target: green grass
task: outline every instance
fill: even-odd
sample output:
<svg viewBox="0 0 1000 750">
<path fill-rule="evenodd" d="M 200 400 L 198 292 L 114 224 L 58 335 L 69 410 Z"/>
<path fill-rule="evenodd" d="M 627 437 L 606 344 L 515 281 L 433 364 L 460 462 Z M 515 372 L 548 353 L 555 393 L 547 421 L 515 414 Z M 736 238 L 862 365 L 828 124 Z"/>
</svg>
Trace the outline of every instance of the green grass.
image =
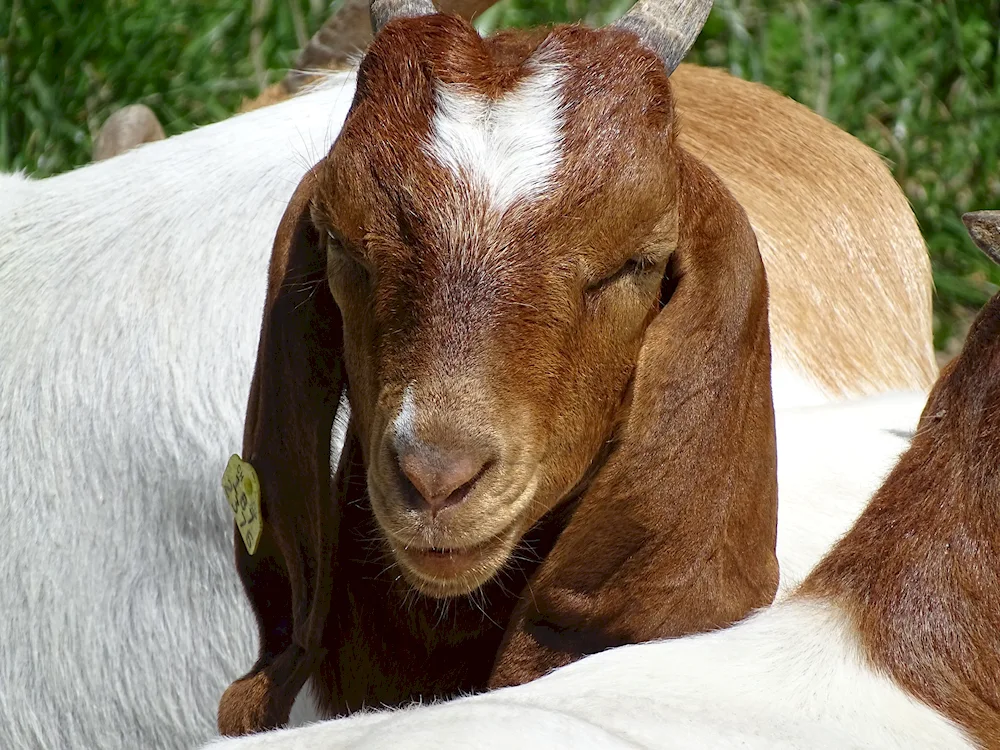
<svg viewBox="0 0 1000 750">
<path fill-rule="evenodd" d="M 256 96 L 260 84 L 250 52 L 250 38 L 254 25 L 250 0 L 12 0 L 0 1 L 0 170 L 23 169 L 42 177 L 88 162 L 92 138 L 108 115 L 125 104 L 141 102 L 151 106 L 170 135 L 225 118 L 234 112 L 244 96 Z M 300 16 L 303 40 L 327 17 L 325 2 L 312 7 L 308 1 L 292 3 L 276 0 L 256 24 L 264 30 L 259 48 L 268 82 L 278 80 L 297 55 L 296 15 Z"/>
<path fill-rule="evenodd" d="M 964 210 L 1000 207 L 1000 0 L 925 0 L 921 2 L 822 2 L 818 0 L 719 0 L 691 58 L 767 84 L 815 109 L 884 154 L 913 205 L 932 254 L 936 287 L 935 340 L 940 348 L 961 334 L 964 321 L 999 288 L 1000 272 L 979 256 L 958 218 Z M 293 59 L 304 35 L 312 32 L 327 14 L 326 0 L 80 0 L 9 0 L 0 7 L 0 170 L 23 169 L 42 177 L 88 162 L 91 139 L 106 116 L 122 105 L 141 101 L 153 107 L 170 135 L 230 115 L 244 96 L 256 94 L 262 84 L 276 80 Z M 628 0 L 505 0 L 480 20 L 484 29 L 578 19 L 601 24 L 628 6 Z M 251 33 L 256 27 L 259 39 L 251 46 Z"/>
</svg>

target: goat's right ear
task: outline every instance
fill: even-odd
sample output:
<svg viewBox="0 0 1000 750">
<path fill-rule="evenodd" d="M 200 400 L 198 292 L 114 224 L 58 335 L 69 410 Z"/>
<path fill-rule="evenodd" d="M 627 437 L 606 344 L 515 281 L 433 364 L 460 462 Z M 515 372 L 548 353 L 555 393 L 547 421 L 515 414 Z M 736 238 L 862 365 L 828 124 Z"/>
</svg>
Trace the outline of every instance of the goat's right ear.
<svg viewBox="0 0 1000 750">
<path fill-rule="evenodd" d="M 235 535 L 236 566 L 258 622 L 260 642 L 259 658 L 249 673 L 229 686 L 219 703 L 218 728 L 223 735 L 245 734 L 286 724 L 293 700 L 322 658 L 321 636 L 331 598 L 330 562 L 339 526 L 339 514 L 331 499 L 330 448 L 332 426 L 346 381 L 342 360 L 343 332 L 342 317 L 326 282 L 326 244 L 311 219 L 311 204 L 316 183 L 315 168 L 302 179 L 280 223 L 273 248 L 257 358 L 250 393 L 244 435 L 243 458 L 255 468 L 260 483 L 263 529 L 256 551 L 250 555 L 238 531 Z"/>
<path fill-rule="evenodd" d="M 512 617 L 488 684 L 496 688 L 526 682 L 584 655 L 615 646 L 673 637 L 725 627 L 772 601 L 779 581 L 775 548 L 777 520 L 777 480 L 766 277 L 749 219 L 718 177 L 691 156 L 679 150 L 678 242 L 672 267 L 662 283 L 661 296 L 666 303 L 646 329 L 634 374 L 627 414 L 606 460 L 580 496 L 571 518 L 528 585 Z"/>
</svg>

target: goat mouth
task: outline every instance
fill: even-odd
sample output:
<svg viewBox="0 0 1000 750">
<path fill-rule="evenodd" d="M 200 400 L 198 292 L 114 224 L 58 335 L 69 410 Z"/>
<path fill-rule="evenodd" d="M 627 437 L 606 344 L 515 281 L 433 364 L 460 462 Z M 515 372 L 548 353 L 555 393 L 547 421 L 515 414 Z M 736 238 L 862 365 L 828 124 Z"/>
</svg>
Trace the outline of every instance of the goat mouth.
<svg viewBox="0 0 1000 750">
<path fill-rule="evenodd" d="M 513 529 L 509 529 L 479 544 L 463 547 L 418 547 L 393 543 L 393 550 L 406 576 L 417 589 L 428 595 L 439 597 L 454 596 L 468 593 L 485 583 L 505 562 L 513 545 Z"/>
</svg>

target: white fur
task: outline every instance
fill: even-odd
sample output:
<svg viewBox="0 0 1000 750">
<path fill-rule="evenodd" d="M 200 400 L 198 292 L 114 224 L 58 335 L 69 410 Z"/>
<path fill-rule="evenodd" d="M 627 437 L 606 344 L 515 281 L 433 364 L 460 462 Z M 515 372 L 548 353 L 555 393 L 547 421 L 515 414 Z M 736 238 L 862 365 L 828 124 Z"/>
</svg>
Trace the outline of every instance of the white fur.
<svg viewBox="0 0 1000 750">
<path fill-rule="evenodd" d="M 926 393 L 914 392 L 888 394 L 839 404 L 776 411 L 779 503 L 777 552 L 781 568 L 780 595 L 797 585 L 815 564 L 853 523 L 908 445 L 926 400 Z"/>
<path fill-rule="evenodd" d="M 829 403 L 831 399 L 817 383 L 807 374 L 802 372 L 801 368 L 785 361 L 778 351 L 773 351 L 772 356 L 772 392 L 776 399 L 780 398 L 780 408 L 795 408 L 820 405 Z"/>
<path fill-rule="evenodd" d="M 504 96 L 494 101 L 461 85 L 439 83 L 436 88 L 436 106 L 428 151 L 438 162 L 452 171 L 457 181 L 470 183 L 476 190 L 484 191 L 493 207 L 501 212 L 517 201 L 534 199 L 548 189 L 562 158 L 562 101 L 560 68 L 554 64 L 544 64 Z"/>
<path fill-rule="evenodd" d="M 350 406 L 346 390 L 342 394 L 331 432 L 331 447 L 343 446 L 346 436 L 350 420 Z M 330 467 L 331 477 L 336 474 L 340 456 L 340 449 L 331 450 L 330 461 Z"/>
<path fill-rule="evenodd" d="M 628 748 L 694 750 L 739 748 L 743 750 L 844 750 L 848 749 L 911 750 L 915 748 L 973 748 L 965 734 L 930 708 L 914 700 L 864 662 L 853 628 L 836 608 L 826 602 L 791 600 L 772 607 L 729 629 L 676 640 L 623 647 L 592 656 L 529 684 L 428 707 L 416 707 L 393 713 L 363 715 L 301 728 L 210 744 L 211 750 L 332 750 L 349 747 L 355 750 L 452 750 L 502 748 L 589 750 Z"/>
<path fill-rule="evenodd" d="M 227 457 L 240 449 L 246 398 L 253 367 L 272 239 L 281 215 L 300 177 L 332 144 L 354 93 L 353 75 L 334 75 L 314 93 L 133 151 L 62 176 L 34 182 L 17 175 L 0 177 L 0 398 L 0 506 L 3 510 L 0 564 L 0 748 L 189 748 L 213 735 L 217 701 L 225 686 L 249 667 L 256 654 L 253 620 L 232 564 L 232 523 L 219 484 Z M 873 443 L 861 470 L 824 447 L 816 456 L 803 447 L 825 427 L 804 417 L 779 428 L 782 520 L 799 516 L 795 545 L 782 548 L 785 571 L 805 571 L 857 511 L 866 493 L 850 497 L 825 495 L 824 488 L 843 480 L 868 487 L 897 452 L 862 419 L 855 433 L 846 421 L 840 433 L 845 457 Z M 821 509 L 811 525 L 809 508 Z"/>
<path fill-rule="evenodd" d="M 395 445 L 398 451 L 402 451 L 406 447 L 417 444 L 416 425 L 416 410 L 413 384 L 409 384 L 405 390 L 400 409 L 393 423 Z"/>
</svg>

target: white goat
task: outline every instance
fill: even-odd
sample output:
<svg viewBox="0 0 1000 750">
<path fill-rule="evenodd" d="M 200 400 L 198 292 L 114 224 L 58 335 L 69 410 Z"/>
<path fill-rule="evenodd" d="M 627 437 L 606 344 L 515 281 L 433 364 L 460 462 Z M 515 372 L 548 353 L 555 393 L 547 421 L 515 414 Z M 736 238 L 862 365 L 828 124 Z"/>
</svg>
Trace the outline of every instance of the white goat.
<svg viewBox="0 0 1000 750">
<path fill-rule="evenodd" d="M 188 747 L 212 734 L 219 695 L 254 648 L 253 620 L 232 569 L 231 516 L 218 486 L 226 457 L 239 445 L 273 231 L 296 182 L 334 138 L 353 96 L 353 76 L 337 75 L 317 94 L 155 144 L 40 183 L 9 175 L 0 180 L 0 400 L 4 412 L 0 421 L 0 496 L 6 517 L 0 555 L 0 717 L 0 747 Z"/>
<path fill-rule="evenodd" d="M 528 748 L 587 750 L 637 750 L 641 748 L 766 750 L 871 748 L 905 750 L 916 748 L 973 748 L 961 730 L 866 665 L 855 636 L 843 615 L 822 601 L 784 601 L 727 630 L 663 642 L 620 647 L 566 666 L 532 683 L 433 706 L 407 709 L 394 713 L 368 713 L 305 727 L 213 742 L 205 750 L 383 750 L 434 750 Z"/>
<path fill-rule="evenodd" d="M 0 559 L 0 643 L 5 644 L 0 669 L 0 747 L 187 747 L 212 735 L 218 696 L 254 650 L 253 622 L 232 570 L 231 519 L 217 486 L 225 459 L 238 445 L 257 336 L 268 254 L 278 220 L 300 176 L 330 147 L 353 96 L 353 75 L 335 75 L 317 91 L 280 105 L 147 146 L 100 164 L 36 183 L 14 175 L 0 179 L 0 347 L 0 466 L 0 499 L 7 515 Z M 787 571 L 803 571 L 844 527 L 824 519 L 809 533 L 795 532 L 805 552 L 784 545 L 780 560 Z M 869 485 L 903 444 L 882 431 L 859 429 L 843 442 L 870 459 Z M 782 519 L 796 507 L 824 507 L 824 499 L 811 494 L 823 475 L 804 464 L 798 467 L 807 489 L 801 496 L 782 486 Z M 807 436 L 786 432 L 778 440 L 801 450 Z M 846 467 L 827 454 L 820 456 L 838 476 Z M 855 513 L 847 499 L 829 498 L 844 505 L 844 524 Z M 806 431 L 824 430 L 819 420 Z"/>
</svg>

